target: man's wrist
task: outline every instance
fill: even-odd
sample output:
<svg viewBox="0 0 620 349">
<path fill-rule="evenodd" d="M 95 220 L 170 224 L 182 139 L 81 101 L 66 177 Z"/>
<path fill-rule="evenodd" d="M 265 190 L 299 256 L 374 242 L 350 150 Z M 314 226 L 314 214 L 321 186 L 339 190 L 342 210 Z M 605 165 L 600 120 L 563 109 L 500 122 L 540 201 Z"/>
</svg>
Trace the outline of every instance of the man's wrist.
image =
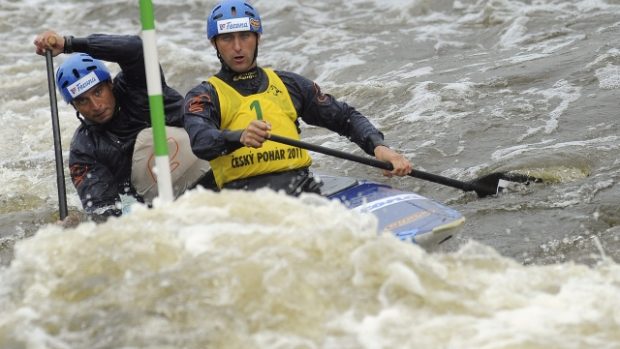
<svg viewBox="0 0 620 349">
<path fill-rule="evenodd" d="M 64 44 L 63 53 L 73 53 L 73 36 L 64 36 Z"/>
<path fill-rule="evenodd" d="M 374 143 L 374 148 L 376 148 L 380 146 L 383 146 L 387 148 L 391 148 L 390 147 L 384 140 L 380 140 L 372 142 Z"/>
<path fill-rule="evenodd" d="M 229 142 L 236 142 L 241 144 L 241 138 L 243 131 L 244 130 L 237 130 L 233 131 L 229 130 L 223 130 L 222 133 L 225 140 Z"/>
<path fill-rule="evenodd" d="M 376 134 L 370 135 L 370 139 L 372 146 L 373 151 L 376 147 L 380 146 L 384 146 L 389 148 L 389 146 L 385 141 L 382 134 L 378 133 L 380 134 Z"/>
</svg>

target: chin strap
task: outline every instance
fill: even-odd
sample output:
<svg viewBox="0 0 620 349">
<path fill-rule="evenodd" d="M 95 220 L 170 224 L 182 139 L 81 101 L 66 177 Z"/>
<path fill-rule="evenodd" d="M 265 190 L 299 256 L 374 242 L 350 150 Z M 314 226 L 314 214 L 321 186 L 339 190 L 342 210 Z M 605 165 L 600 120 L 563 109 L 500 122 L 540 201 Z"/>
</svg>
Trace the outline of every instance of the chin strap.
<svg viewBox="0 0 620 349">
<path fill-rule="evenodd" d="M 76 117 L 81 123 L 82 124 L 86 125 L 86 123 L 83 117 L 81 117 L 79 111 L 76 110 Z"/>
<path fill-rule="evenodd" d="M 254 57 L 253 60 L 252 64 L 253 66 L 255 62 L 256 63 L 257 58 L 258 54 L 258 37 L 257 35 L 257 40 L 256 44 Z"/>
</svg>

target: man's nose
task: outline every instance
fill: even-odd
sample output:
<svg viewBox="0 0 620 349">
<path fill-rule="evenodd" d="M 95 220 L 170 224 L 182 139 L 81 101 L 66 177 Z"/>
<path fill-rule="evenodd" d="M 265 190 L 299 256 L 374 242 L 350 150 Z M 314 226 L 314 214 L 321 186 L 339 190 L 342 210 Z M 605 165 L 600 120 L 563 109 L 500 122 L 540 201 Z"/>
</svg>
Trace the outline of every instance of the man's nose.
<svg viewBox="0 0 620 349">
<path fill-rule="evenodd" d="M 237 51 L 239 51 L 241 48 L 241 39 L 239 37 L 235 36 L 234 38 L 233 45 L 233 49 Z"/>
<path fill-rule="evenodd" d="M 95 97 L 91 97 L 90 102 L 92 106 L 92 108 L 96 110 L 101 109 L 101 108 L 103 105 L 103 100 L 99 98 Z"/>
</svg>

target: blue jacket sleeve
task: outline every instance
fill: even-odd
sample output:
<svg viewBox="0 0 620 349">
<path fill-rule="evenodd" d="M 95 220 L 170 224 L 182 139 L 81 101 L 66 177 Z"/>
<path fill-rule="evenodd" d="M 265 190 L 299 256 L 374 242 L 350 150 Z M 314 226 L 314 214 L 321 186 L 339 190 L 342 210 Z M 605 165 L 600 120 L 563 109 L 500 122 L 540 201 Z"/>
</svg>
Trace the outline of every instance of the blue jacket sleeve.
<svg viewBox="0 0 620 349">
<path fill-rule="evenodd" d="M 221 120 L 218 97 L 216 91 L 208 82 L 204 82 L 188 92 L 185 98 L 184 107 L 184 126 L 189 135 L 193 151 L 196 156 L 202 159 L 211 160 L 220 156 L 228 154 L 241 147 L 240 139 L 242 130 L 220 130 Z"/>
</svg>

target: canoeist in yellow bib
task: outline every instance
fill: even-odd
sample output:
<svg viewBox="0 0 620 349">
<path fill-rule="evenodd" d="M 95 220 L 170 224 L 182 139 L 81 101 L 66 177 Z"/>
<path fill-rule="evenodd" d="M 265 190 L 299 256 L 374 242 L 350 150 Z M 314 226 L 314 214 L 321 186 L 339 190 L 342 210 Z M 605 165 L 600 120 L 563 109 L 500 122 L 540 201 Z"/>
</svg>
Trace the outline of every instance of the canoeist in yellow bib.
<svg viewBox="0 0 620 349">
<path fill-rule="evenodd" d="M 258 67 L 256 62 L 262 25 L 258 11 L 244 0 L 225 0 L 215 6 L 207 19 L 207 34 L 222 64 L 221 70 L 215 75 L 192 89 L 185 97 L 184 112 L 184 125 L 190 137 L 193 152 L 197 157 L 210 161 L 217 188 L 243 189 L 250 190 L 267 187 L 294 195 L 304 192 L 319 192 L 320 185 L 312 176 L 309 170 L 312 160 L 306 150 L 266 140 L 270 133 L 294 139 L 300 139 L 299 118 L 308 124 L 324 127 L 348 137 L 370 155 L 374 155 L 378 159 L 392 163 L 394 170 L 384 172 L 388 176 L 403 176 L 412 171 L 412 165 L 406 158 L 385 145 L 383 134 L 372 125 L 369 120 L 352 107 L 322 92 L 316 83 L 297 74 Z"/>
</svg>

